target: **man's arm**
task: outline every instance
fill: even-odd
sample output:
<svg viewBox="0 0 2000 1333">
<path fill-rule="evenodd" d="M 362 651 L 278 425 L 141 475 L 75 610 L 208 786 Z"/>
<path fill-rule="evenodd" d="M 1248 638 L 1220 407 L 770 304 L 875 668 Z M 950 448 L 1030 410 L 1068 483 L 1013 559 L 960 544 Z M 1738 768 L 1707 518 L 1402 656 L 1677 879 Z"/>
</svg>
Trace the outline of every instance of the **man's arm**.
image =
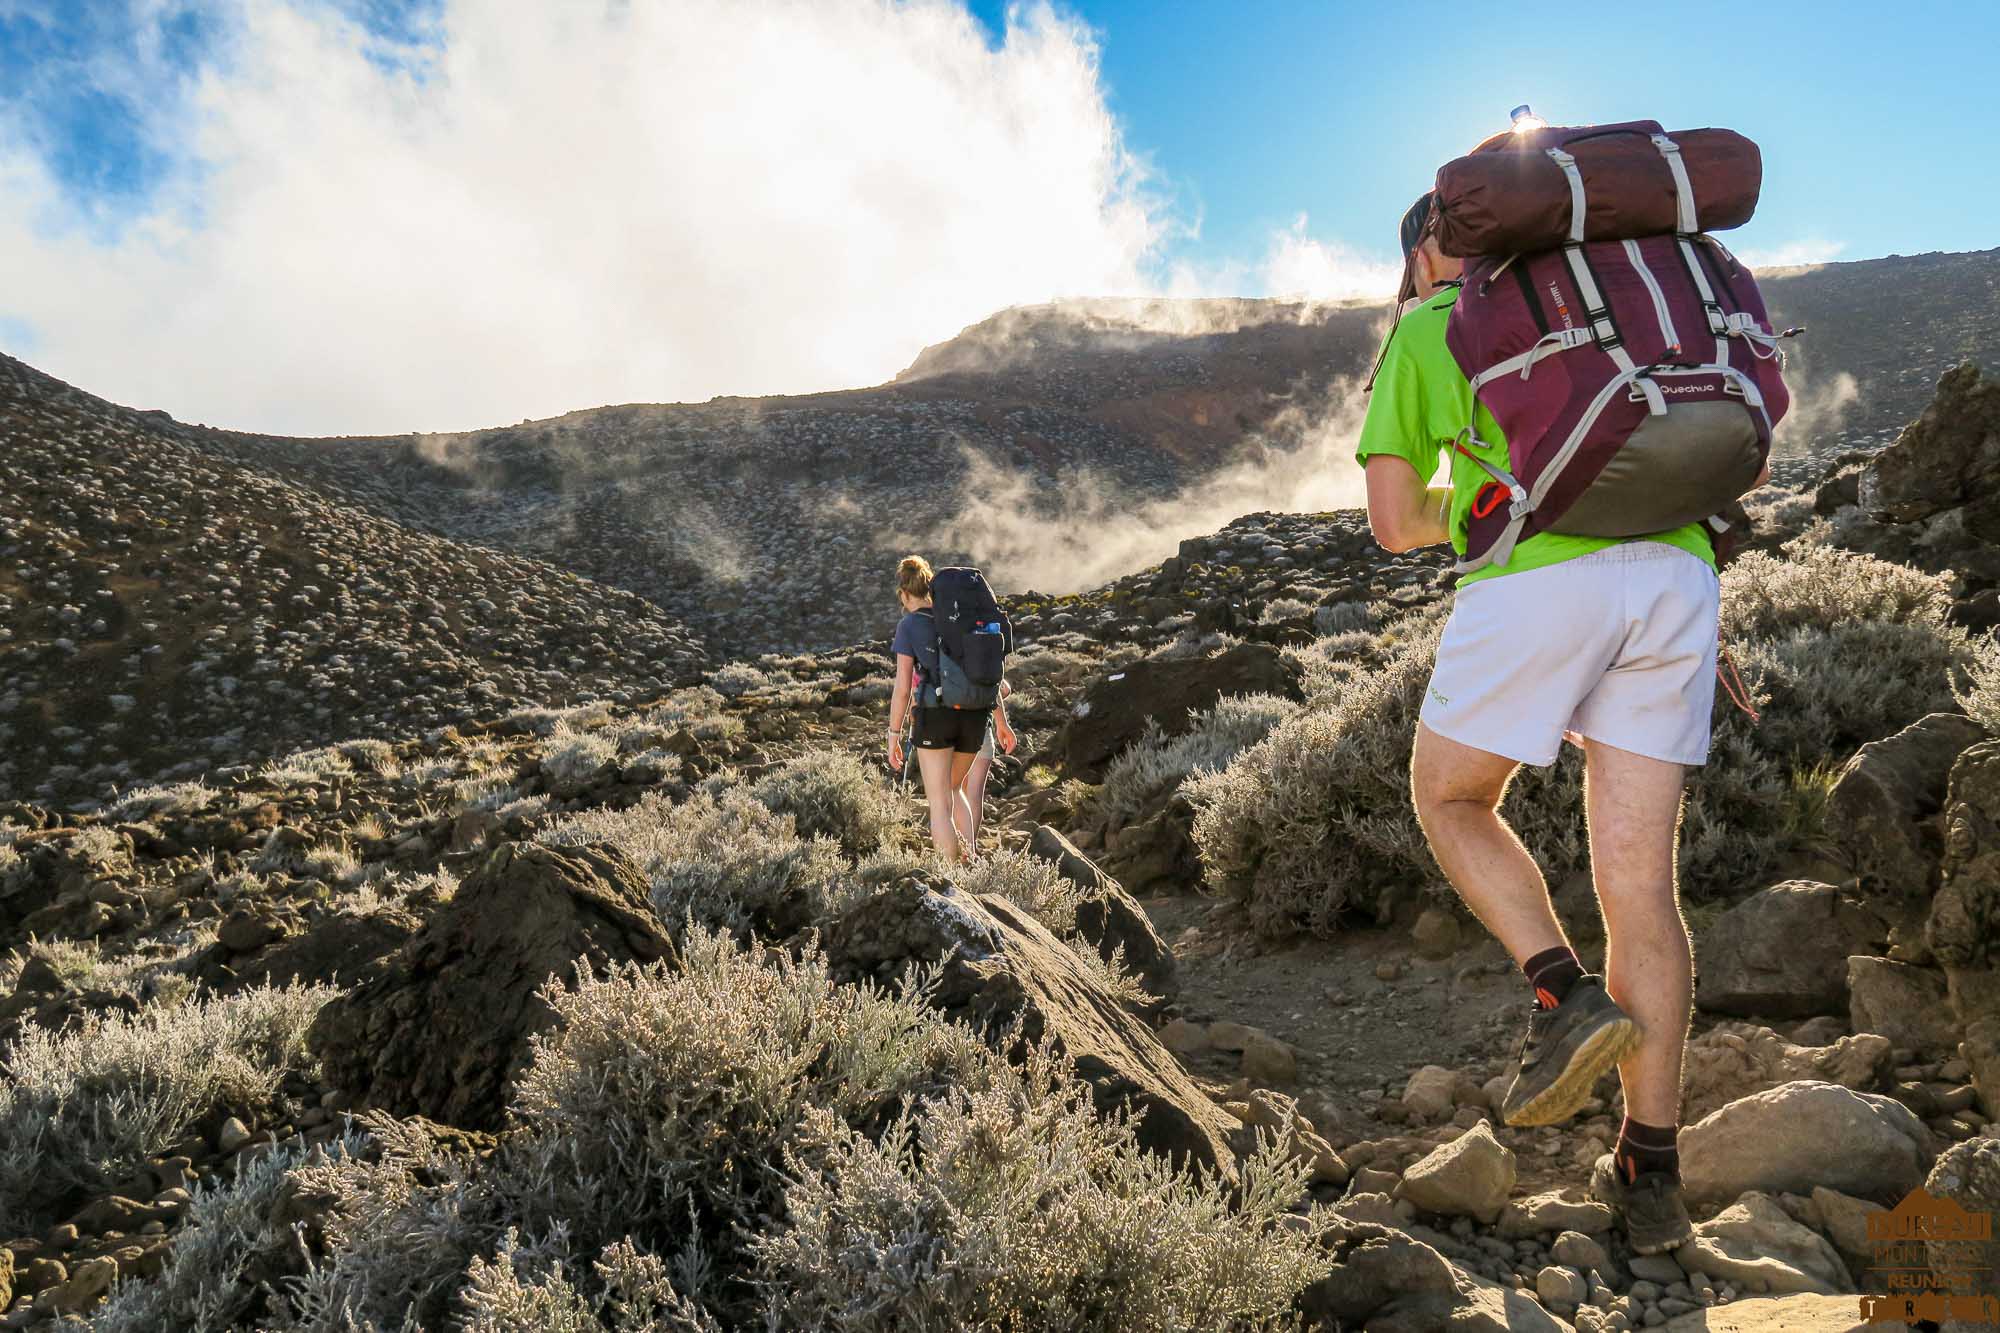
<svg viewBox="0 0 2000 1333">
<path fill-rule="evenodd" d="M 1378 545 L 1394 553 L 1450 541 L 1448 519 L 1451 494 L 1450 488 L 1429 488 L 1414 466 L 1403 457 L 1379 453 L 1368 458 L 1365 465 L 1370 526 Z"/>
</svg>

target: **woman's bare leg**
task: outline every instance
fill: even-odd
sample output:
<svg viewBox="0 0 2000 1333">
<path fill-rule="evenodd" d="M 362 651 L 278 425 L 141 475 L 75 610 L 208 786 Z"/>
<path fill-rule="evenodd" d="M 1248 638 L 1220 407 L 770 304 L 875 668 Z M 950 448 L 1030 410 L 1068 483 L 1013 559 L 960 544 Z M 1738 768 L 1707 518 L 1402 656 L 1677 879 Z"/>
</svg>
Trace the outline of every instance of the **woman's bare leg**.
<svg viewBox="0 0 2000 1333">
<path fill-rule="evenodd" d="M 917 756 L 928 803 L 932 838 L 937 851 L 951 863 L 963 858 L 953 809 L 957 796 L 957 775 L 953 772 L 955 756 L 952 750 L 919 748 Z"/>
<path fill-rule="evenodd" d="M 961 787 L 967 821 L 960 830 L 966 844 L 976 849 L 978 844 L 978 835 L 983 822 L 985 792 L 992 762 L 992 756 L 983 751 L 976 755 Z"/>
<path fill-rule="evenodd" d="M 977 855 L 976 830 L 978 821 L 967 799 L 966 782 L 977 755 L 953 752 L 950 771 L 952 786 L 952 818 L 956 830 L 965 830 L 959 841 L 959 856 L 961 861 L 968 861 Z"/>
</svg>

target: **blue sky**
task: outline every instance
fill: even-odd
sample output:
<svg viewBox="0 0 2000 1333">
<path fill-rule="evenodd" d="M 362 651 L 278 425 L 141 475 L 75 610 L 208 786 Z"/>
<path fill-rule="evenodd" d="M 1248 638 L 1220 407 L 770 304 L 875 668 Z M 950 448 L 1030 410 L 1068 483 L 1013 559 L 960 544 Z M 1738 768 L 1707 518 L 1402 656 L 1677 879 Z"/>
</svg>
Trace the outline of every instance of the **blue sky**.
<svg viewBox="0 0 2000 1333">
<path fill-rule="evenodd" d="M 1815 240 L 1849 258 L 2000 246 L 2000 110 L 1993 59 L 2000 48 L 2000 2 L 1945 2 L 1687 3 L 1542 6 L 1483 3 L 1148 3 L 1143 0 L 1079 0 L 1070 6 L 1098 32 L 1110 104 L 1137 149 L 1199 210 L 1203 253 L 1240 253 L 1302 211 L 1315 233 L 1392 251 L 1395 221 L 1440 164 L 1506 124 L 1506 111 L 1524 101 L 1555 124 L 1654 118 L 1673 128 L 1722 125 L 1757 139 L 1765 154 L 1765 188 L 1758 216 L 1732 239 L 1766 250 Z M 1005 4 L 975 0 L 975 12 L 997 28 Z"/>
<path fill-rule="evenodd" d="M 1560 124 L 1652 117 L 1672 128 L 1727 125 L 1761 143 L 1766 175 L 1758 217 L 1726 239 L 1756 264 L 2000 246 L 1993 55 L 2000 46 L 2000 0 L 1921 4 L 1683 4 L 1538 10 L 1455 3 L 1153 3 L 1089 0 L 1015 8 L 994 0 L 0 0 L 0 348 L 100 394 L 214 423 L 304 433 L 461 429 L 599 404 L 844 388 L 887 380 L 924 348 L 1008 305 L 1107 294 L 1387 296 L 1396 219 L 1443 163 L 1494 130 L 1520 101 Z"/>
</svg>

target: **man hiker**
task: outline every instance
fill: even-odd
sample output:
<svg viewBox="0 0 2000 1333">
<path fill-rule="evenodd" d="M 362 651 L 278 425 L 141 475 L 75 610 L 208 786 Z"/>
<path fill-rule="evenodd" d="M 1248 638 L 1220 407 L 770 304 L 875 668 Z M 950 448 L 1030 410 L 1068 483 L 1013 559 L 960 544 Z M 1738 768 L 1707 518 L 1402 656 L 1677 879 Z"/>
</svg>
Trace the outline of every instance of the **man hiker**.
<svg viewBox="0 0 2000 1333">
<path fill-rule="evenodd" d="M 1622 1215 L 1633 1249 L 1643 1255 L 1670 1250 L 1693 1236 L 1680 1182 L 1676 1145 L 1693 978 L 1691 942 L 1676 897 L 1675 856 L 1685 770 L 1707 762 L 1717 652 L 1719 583 L 1707 530 L 1693 524 L 1643 537 L 1616 539 L 1543 532 L 1524 537 L 1507 557 L 1461 579 L 1421 712 L 1411 761 L 1414 806 L 1434 855 L 1457 892 L 1521 967 L 1536 1004 L 1501 1114 L 1509 1126 L 1554 1124 L 1572 1117 L 1614 1063 L 1624 1090 L 1625 1116 L 1615 1149 L 1595 1163 L 1591 1191 Z M 1396 552 L 1448 541 L 1465 554 L 1469 511 L 1490 474 L 1453 444 L 1470 419 L 1477 439 L 1464 446 L 1499 467 L 1509 466 L 1505 436 L 1462 372 L 1445 342 L 1462 263 L 1443 254 L 1433 234 L 1433 195 L 1425 194 L 1403 218 L 1400 239 L 1406 267 L 1399 316 L 1382 351 L 1356 456 L 1365 468 L 1370 525 L 1379 545 Z M 1604 973 L 1588 973 L 1563 932 L 1538 866 L 1498 812 L 1506 787 L 1520 764 L 1552 765 L 1566 737 L 1584 749 L 1591 868 L 1607 934 Z M 1443 454 L 1450 456 L 1449 486 L 1428 487 Z"/>
</svg>

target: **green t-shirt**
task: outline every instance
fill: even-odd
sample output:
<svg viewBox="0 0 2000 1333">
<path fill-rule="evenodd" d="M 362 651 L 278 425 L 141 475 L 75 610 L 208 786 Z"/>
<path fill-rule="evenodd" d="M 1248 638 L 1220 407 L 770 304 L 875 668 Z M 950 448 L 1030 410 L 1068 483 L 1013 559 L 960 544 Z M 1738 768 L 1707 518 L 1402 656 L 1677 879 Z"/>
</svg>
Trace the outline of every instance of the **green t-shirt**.
<svg viewBox="0 0 2000 1333">
<path fill-rule="evenodd" d="M 1473 404 L 1470 384 L 1446 344 L 1446 322 L 1459 290 L 1449 286 L 1404 316 L 1394 330 L 1371 393 L 1369 408 L 1355 455 L 1363 466 L 1372 455 L 1389 454 L 1408 460 L 1426 482 L 1436 473 L 1441 452 L 1450 451 L 1452 496 L 1449 517 L 1452 547 L 1462 557 L 1466 550 L 1469 513 L 1477 493 L 1492 477 L 1453 447 Z M 1505 565 L 1490 564 L 1462 577 L 1460 586 L 1503 575 L 1548 566 L 1630 540 L 1660 540 L 1714 563 L 1711 543 L 1702 524 L 1690 525 L 1639 538 L 1600 538 L 1542 532 L 1522 539 Z M 1510 467 L 1504 434 L 1483 402 L 1477 406 L 1476 435 L 1491 447 L 1467 446 L 1502 469 Z"/>
</svg>

